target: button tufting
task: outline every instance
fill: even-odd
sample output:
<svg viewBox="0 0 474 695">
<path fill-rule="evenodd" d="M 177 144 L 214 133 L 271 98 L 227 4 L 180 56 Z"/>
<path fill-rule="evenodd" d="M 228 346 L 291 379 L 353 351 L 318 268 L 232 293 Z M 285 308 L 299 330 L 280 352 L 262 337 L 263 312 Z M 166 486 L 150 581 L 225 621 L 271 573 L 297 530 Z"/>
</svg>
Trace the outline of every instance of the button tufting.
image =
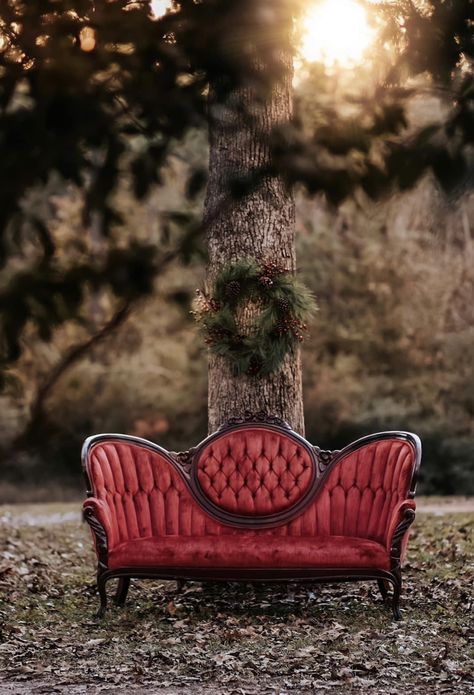
<svg viewBox="0 0 474 695">
<path fill-rule="evenodd" d="M 224 508 L 237 512 L 244 500 L 251 498 L 253 513 L 268 513 L 268 501 L 271 500 L 272 511 L 278 511 L 295 502 L 305 492 L 311 481 L 311 476 L 307 473 L 311 466 L 305 451 L 295 446 L 294 442 L 282 437 L 275 448 L 274 434 L 263 435 L 256 446 L 255 440 L 241 441 L 242 433 L 230 435 L 223 435 L 222 440 L 216 439 L 208 454 L 204 451 L 198 471 L 198 475 L 203 491 L 210 499 L 223 504 Z M 236 454 L 243 449 L 243 453 Z M 225 495 L 231 494 L 230 498 Z"/>
</svg>

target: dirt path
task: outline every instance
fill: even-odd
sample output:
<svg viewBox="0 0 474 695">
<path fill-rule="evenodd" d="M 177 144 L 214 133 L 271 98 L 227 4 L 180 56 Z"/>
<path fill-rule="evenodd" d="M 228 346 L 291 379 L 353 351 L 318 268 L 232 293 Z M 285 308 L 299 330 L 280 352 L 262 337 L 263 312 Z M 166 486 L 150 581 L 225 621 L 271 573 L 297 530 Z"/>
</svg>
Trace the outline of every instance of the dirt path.
<svg viewBox="0 0 474 695">
<path fill-rule="evenodd" d="M 443 516 L 448 514 L 459 513 L 474 514 L 474 497 L 454 497 L 438 498 L 422 497 L 417 500 L 417 513 L 427 513 L 439 516 Z"/>
<path fill-rule="evenodd" d="M 17 526 L 47 526 L 79 521 L 81 520 L 81 507 L 82 503 L 79 499 L 77 502 L 59 503 L 52 503 L 48 504 L 42 503 L 23 504 L 13 505 L 0 505 L 0 524 L 7 524 L 10 520 Z"/>
</svg>

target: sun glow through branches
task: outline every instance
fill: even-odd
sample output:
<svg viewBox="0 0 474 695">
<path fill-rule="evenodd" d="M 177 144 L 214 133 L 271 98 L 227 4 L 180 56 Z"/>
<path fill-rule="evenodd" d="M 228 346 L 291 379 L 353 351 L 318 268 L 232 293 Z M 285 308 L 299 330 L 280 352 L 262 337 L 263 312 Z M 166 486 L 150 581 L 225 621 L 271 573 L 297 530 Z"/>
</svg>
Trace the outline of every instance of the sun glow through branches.
<svg viewBox="0 0 474 695">
<path fill-rule="evenodd" d="M 363 61 L 367 51 L 375 39 L 376 30 L 369 24 L 366 8 L 357 0 L 310 0 L 308 7 L 301 20 L 302 22 L 300 54 L 303 59 L 309 62 L 321 62 L 330 67 L 336 66 L 346 68 L 353 67 Z M 173 10 L 172 0 L 150 0 L 150 5 L 152 14 L 156 19 Z"/>
<path fill-rule="evenodd" d="M 365 8 L 355 0 L 324 0 L 310 6 L 303 19 L 301 54 L 304 59 L 311 62 L 322 62 L 329 66 L 338 65 L 344 67 L 350 67 L 362 62 L 365 53 L 374 39 L 375 30 L 370 26 Z"/>
<path fill-rule="evenodd" d="M 160 17 L 167 13 L 167 11 L 171 10 L 172 6 L 172 0 L 151 0 L 151 10 L 154 17 Z"/>
</svg>

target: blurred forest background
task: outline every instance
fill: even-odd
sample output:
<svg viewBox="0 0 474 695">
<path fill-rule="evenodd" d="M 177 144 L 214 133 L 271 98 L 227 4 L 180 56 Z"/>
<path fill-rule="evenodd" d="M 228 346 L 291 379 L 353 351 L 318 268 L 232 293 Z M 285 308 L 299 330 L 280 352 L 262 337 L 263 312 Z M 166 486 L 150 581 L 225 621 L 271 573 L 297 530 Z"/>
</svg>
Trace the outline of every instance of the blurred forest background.
<svg viewBox="0 0 474 695">
<path fill-rule="evenodd" d="M 303 349 L 306 437 L 324 448 L 339 448 L 356 437 L 382 429 L 409 429 L 420 434 L 425 448 L 420 491 L 426 494 L 474 494 L 474 194 L 457 190 L 449 200 L 429 174 L 414 189 L 374 204 L 361 196 L 334 209 L 321 197 L 309 198 L 297 191 L 297 255 L 302 278 L 316 295 L 319 307 Z M 155 281 L 153 292 L 146 299 L 130 296 L 124 309 L 117 314 L 113 293 L 90 287 L 79 321 L 62 322 L 49 336 L 26 326 L 21 357 L 8 372 L 6 386 L 0 397 L 0 446 L 3 454 L 0 502 L 71 497 L 81 491 L 79 452 L 84 436 L 99 432 L 123 432 L 149 438 L 170 449 L 183 450 L 196 444 L 207 433 L 206 351 L 189 314 L 196 288 L 202 286 L 206 260 L 204 250 L 185 261 L 170 261 Z M 135 240 L 171 249 L 177 237 L 200 222 L 203 200 L 200 189 L 189 191 L 189 169 L 205 172 L 207 161 L 207 133 L 196 128 L 176 147 L 160 184 L 139 203 L 124 175 L 112 205 L 125 220 L 104 239 L 94 217 L 84 229 L 80 195 L 74 186 L 52 176 L 47 193 L 32 191 L 23 203 L 49 229 L 64 267 L 129 246 Z M 318 100 L 313 100 L 314 91 L 305 87 L 304 73 L 295 87 L 300 110 L 314 117 L 322 102 L 344 110 L 349 89 L 364 91 L 365 84 L 359 70 L 356 86 L 349 71 L 345 78 L 322 73 L 310 77 L 319 80 Z M 411 123 L 421 126 L 443 108 L 440 96 L 418 93 L 410 104 Z M 10 264 L 11 273 L 18 272 L 25 260 L 25 248 Z M 117 283 L 140 282 L 140 278 L 121 277 L 118 267 Z M 32 242 L 30 256 L 39 251 Z"/>
</svg>

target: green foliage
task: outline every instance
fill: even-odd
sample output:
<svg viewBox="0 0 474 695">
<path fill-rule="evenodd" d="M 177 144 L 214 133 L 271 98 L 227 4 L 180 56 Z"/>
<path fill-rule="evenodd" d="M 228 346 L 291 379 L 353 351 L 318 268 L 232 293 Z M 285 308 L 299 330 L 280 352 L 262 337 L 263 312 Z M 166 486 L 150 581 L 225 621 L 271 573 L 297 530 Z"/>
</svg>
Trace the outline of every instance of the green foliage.
<svg viewBox="0 0 474 695">
<path fill-rule="evenodd" d="M 265 376 L 278 370 L 287 354 L 293 351 L 306 330 L 306 321 L 314 308 L 314 299 L 307 289 L 284 268 L 273 261 L 261 264 L 251 259 L 243 259 L 225 266 L 219 273 L 215 281 L 211 298 L 207 300 L 200 293 L 195 313 L 211 350 L 229 361 L 237 375 Z M 257 305 L 257 312 L 250 325 L 245 332 L 238 324 L 237 315 L 242 306 L 251 303 Z"/>
<path fill-rule="evenodd" d="M 76 0 L 47 0 L 38 3 L 7 0 L 0 5 L 0 263 L 12 266 L 33 241 L 36 248 L 27 273 L 16 279 L 9 274 L 0 279 L 0 301 L 4 304 L 14 291 L 18 317 L 2 325 L 3 363 L 18 356 L 26 323 L 22 308 L 37 305 L 31 316 L 46 337 L 48 316 L 54 326 L 62 312 L 50 311 L 46 293 L 41 291 L 45 278 L 55 273 L 55 290 L 71 298 L 81 296 L 90 276 L 85 264 L 63 274 L 57 272 L 57 251 L 50 224 L 24 201 L 36 190 L 46 195 L 52 176 L 81 190 L 83 228 L 95 225 L 105 244 L 123 222 L 113 200 L 122 174 L 128 177 L 137 200 L 143 200 L 160 181 L 173 148 L 190 130 L 206 127 L 208 83 L 217 84 L 221 103 L 235 86 L 248 87 L 263 99 L 282 74 L 281 48 L 294 14 L 302 8 L 298 0 L 278 3 L 265 0 L 207 0 L 203 2 L 175 2 L 175 11 L 157 19 L 151 14 L 148 2 Z M 321 105 L 309 129 L 300 109 L 290 127 L 274 131 L 272 170 L 229 181 L 231 195 L 248 195 L 263 175 L 280 174 L 291 184 L 300 183 L 311 193 L 323 192 L 335 205 L 362 191 L 374 199 L 398 186 L 403 189 L 414 185 L 426 171 L 432 171 L 448 192 L 470 181 L 469 147 L 472 143 L 474 91 L 471 64 L 473 56 L 472 3 L 467 0 L 436 3 L 372 3 L 372 11 L 381 15 L 385 30 L 376 62 L 383 67 L 378 83 L 352 103 L 357 111 L 349 115 Z M 408 127 L 406 76 L 429 75 L 428 88 L 443 87 L 445 112 L 439 123 L 415 135 Z M 202 190 L 206 179 L 201 161 L 188 170 L 187 194 L 192 198 Z M 123 248 L 122 266 L 131 263 L 129 277 L 141 277 L 134 270 L 139 255 L 132 248 L 128 257 Z M 80 316 L 80 302 L 70 299 L 64 317 Z M 114 270 L 105 263 L 102 268 L 104 284 L 114 285 L 107 273 Z M 136 291 L 145 292 L 151 283 L 137 284 Z M 319 95 L 319 85 L 314 83 L 307 90 Z M 143 273 L 149 272 L 145 247 Z"/>
</svg>

